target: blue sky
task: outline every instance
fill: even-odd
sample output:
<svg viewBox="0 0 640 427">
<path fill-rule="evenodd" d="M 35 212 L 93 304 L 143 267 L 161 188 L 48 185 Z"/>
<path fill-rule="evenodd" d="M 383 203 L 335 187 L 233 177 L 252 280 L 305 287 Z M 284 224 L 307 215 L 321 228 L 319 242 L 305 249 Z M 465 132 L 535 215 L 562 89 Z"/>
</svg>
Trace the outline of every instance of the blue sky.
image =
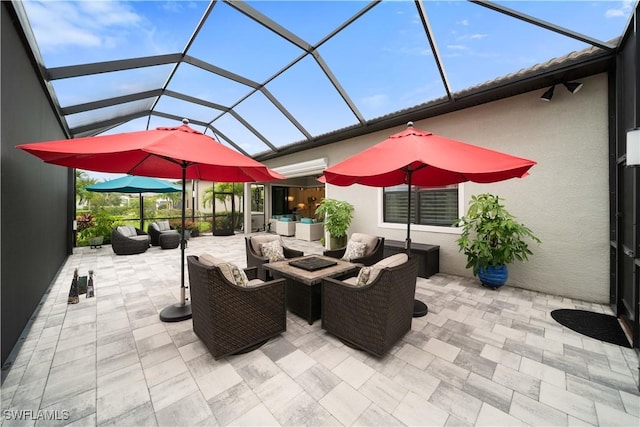
<svg viewBox="0 0 640 427">
<path fill-rule="evenodd" d="M 366 120 L 444 96 L 445 92 L 413 1 L 383 1 L 317 50 Z M 25 1 L 25 6 L 46 67 L 54 67 L 181 52 L 209 4 L 204 1 L 71 1 Z M 219 1 L 188 52 L 192 56 L 260 83 L 314 136 L 354 124 L 357 120 L 312 57 L 307 56 L 275 79 L 270 79 L 276 71 L 298 58 L 303 51 Z M 424 1 L 425 6 L 452 90 L 458 91 L 586 47 L 585 44 L 463 1 Z M 497 3 L 603 41 L 609 40 L 621 35 L 636 2 L 629 0 L 599 1 L 515 1 Z M 315 45 L 345 20 L 367 5 L 365 1 L 248 1 L 249 5 L 291 31 L 307 43 Z M 135 70 L 54 81 L 56 95 L 62 107 L 162 87 L 172 67 L 168 65 Z M 223 78 L 183 63 L 167 88 L 228 107 L 252 92 L 249 87 Z M 273 106 L 263 94 L 256 92 L 240 103 L 235 110 L 274 145 L 279 146 L 302 140 L 305 136 Z M 264 151 L 268 148 L 233 117 L 216 109 L 195 106 L 173 98 L 162 97 L 157 107 L 159 111 L 176 113 L 207 122 L 216 119 L 212 124 L 250 155 Z M 143 107 L 152 101 L 147 100 L 106 111 L 81 113 L 68 118 L 70 127 L 82 125 L 106 113 L 114 116 Z M 113 129 L 109 133 L 146 129 L 148 121 L 139 119 Z M 164 119 L 152 118 L 150 127 L 173 125 Z"/>
</svg>

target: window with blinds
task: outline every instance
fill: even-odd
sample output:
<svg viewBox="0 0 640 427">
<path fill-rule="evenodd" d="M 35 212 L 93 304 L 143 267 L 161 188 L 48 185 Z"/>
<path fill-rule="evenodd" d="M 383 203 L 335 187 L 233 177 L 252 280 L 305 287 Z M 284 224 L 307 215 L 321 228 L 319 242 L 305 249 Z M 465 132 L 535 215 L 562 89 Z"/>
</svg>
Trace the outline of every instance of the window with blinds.
<svg viewBox="0 0 640 427">
<path fill-rule="evenodd" d="M 412 200 L 411 223 L 425 225 L 450 227 L 458 218 L 458 185 L 444 187 L 428 188 L 413 187 L 411 193 Z M 407 224 L 407 208 L 408 194 L 406 185 L 385 188 L 383 192 L 383 202 L 384 222 Z"/>
</svg>

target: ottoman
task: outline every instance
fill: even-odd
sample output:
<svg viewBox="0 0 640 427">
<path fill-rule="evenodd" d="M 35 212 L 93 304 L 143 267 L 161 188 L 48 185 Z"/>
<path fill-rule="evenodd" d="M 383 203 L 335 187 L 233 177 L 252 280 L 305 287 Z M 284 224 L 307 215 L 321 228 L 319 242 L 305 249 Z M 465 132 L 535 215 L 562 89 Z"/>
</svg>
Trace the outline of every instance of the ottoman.
<svg viewBox="0 0 640 427">
<path fill-rule="evenodd" d="M 181 237 L 179 233 L 161 233 L 159 237 L 159 242 L 162 249 L 173 249 L 178 247 L 180 242 Z"/>
</svg>

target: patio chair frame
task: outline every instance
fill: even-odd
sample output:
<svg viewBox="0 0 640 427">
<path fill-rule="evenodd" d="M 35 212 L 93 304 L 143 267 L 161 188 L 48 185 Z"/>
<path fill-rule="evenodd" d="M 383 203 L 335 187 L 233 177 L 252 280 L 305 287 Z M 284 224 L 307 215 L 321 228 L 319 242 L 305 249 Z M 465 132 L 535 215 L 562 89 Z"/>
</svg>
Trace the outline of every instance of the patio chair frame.
<svg viewBox="0 0 640 427">
<path fill-rule="evenodd" d="M 187 257 L 191 298 L 193 328 L 194 332 L 205 344 L 215 359 L 255 349 L 268 340 L 286 331 L 285 279 L 275 280 L 254 286 L 242 287 L 228 281 L 218 267 L 206 265 L 200 262 L 197 256 L 191 255 Z M 257 268 L 244 269 L 250 279 L 255 278 Z"/>
</svg>

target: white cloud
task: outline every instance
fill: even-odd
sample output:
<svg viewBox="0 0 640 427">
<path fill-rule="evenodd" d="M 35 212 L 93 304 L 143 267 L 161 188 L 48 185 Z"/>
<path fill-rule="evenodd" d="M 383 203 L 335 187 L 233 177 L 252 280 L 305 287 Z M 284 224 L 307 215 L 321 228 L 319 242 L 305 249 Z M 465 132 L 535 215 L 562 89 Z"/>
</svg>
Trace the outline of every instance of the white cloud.
<svg viewBox="0 0 640 427">
<path fill-rule="evenodd" d="M 371 96 L 366 97 L 361 100 L 363 106 L 371 108 L 378 108 L 383 107 L 388 104 L 389 100 L 388 96 L 385 94 L 376 94 Z"/>
<path fill-rule="evenodd" d="M 462 20 L 457 22 L 457 24 L 464 26 L 469 26 L 470 24 L 468 19 L 464 19 Z"/>
<path fill-rule="evenodd" d="M 81 47 L 98 48 L 102 47 L 111 48 L 117 45 L 120 36 L 119 31 L 139 25 L 142 20 L 128 5 L 116 1 L 100 2 L 89 1 L 67 2 L 34 2 L 30 1 L 24 3 L 28 11 L 30 22 L 39 44 L 40 51 L 54 51 L 64 47 Z"/>
<path fill-rule="evenodd" d="M 447 48 L 453 50 L 468 50 L 468 47 L 464 45 L 447 45 Z"/>
<path fill-rule="evenodd" d="M 474 34 L 469 37 L 472 39 L 482 39 L 488 37 L 488 35 L 486 34 Z"/>
<path fill-rule="evenodd" d="M 634 0 L 623 0 L 618 8 L 608 9 L 605 13 L 605 18 L 609 18 L 628 17 L 631 13 Z"/>
</svg>

